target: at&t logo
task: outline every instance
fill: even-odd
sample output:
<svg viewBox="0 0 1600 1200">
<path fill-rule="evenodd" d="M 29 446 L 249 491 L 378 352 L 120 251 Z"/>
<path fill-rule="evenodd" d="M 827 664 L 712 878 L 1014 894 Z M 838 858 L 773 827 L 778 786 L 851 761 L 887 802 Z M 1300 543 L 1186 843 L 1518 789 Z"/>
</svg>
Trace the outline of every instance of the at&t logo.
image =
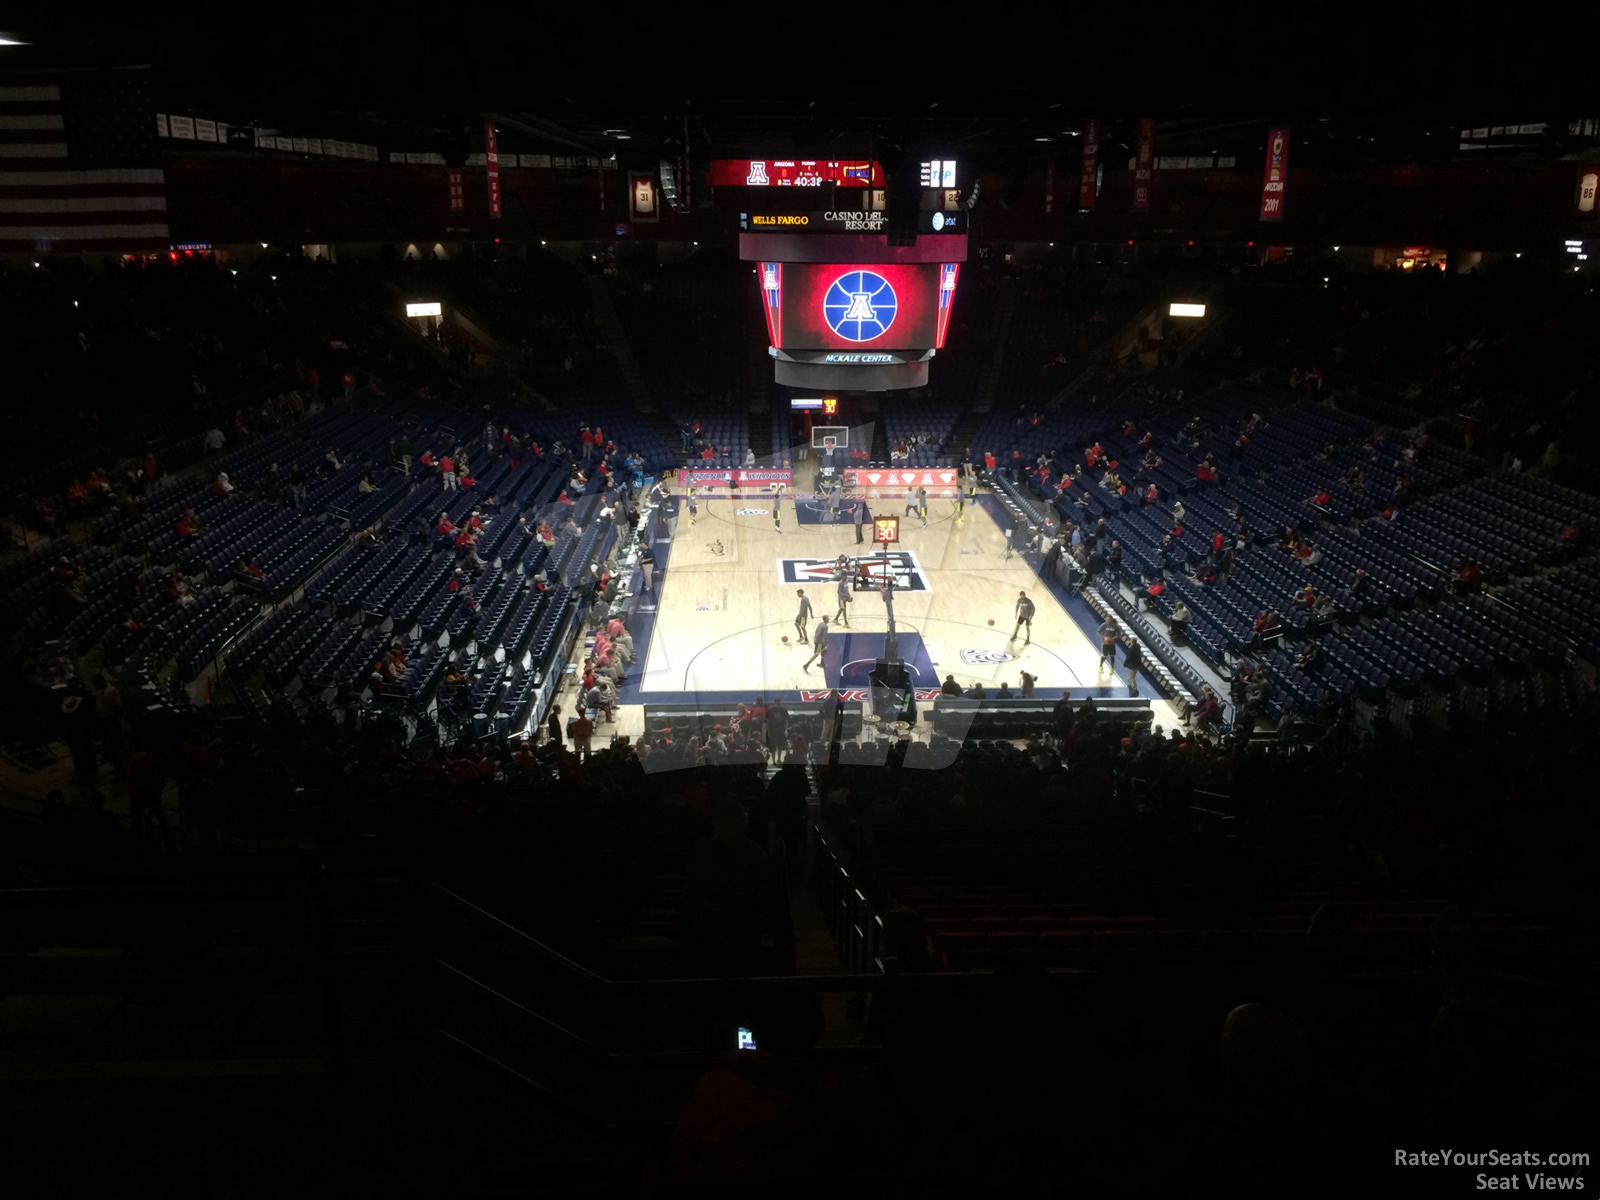
<svg viewBox="0 0 1600 1200">
<path fill-rule="evenodd" d="M 863 342 L 882 337 L 893 323 L 897 309 L 897 299 L 894 291 L 886 279 L 873 271 L 857 270 L 841 275 L 828 288 L 823 301 L 824 318 L 835 334 L 849 341 Z"/>
</svg>

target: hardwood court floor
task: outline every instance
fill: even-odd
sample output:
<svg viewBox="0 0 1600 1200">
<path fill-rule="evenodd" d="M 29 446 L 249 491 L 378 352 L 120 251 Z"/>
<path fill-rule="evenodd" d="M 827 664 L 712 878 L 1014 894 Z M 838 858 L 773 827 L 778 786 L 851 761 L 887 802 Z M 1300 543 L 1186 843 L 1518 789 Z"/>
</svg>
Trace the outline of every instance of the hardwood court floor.
<svg viewBox="0 0 1600 1200">
<path fill-rule="evenodd" d="M 854 525 L 799 524 L 793 495 L 784 497 L 783 533 L 773 530 L 771 494 L 742 494 L 732 502 L 725 496 L 700 499 L 697 523 L 690 526 L 686 508 L 681 508 L 666 572 L 657 589 L 657 616 L 638 689 L 643 693 L 790 692 L 859 684 L 839 677 L 837 661 L 827 679 L 817 665 L 801 670 L 812 650 L 796 641 L 797 588 L 804 587 L 818 615 L 834 616 L 837 606 L 835 584 L 826 577 L 810 583 L 784 581 L 781 560 L 823 560 L 874 553 L 871 543 L 856 547 Z M 929 526 L 904 515 L 903 491 L 864 490 L 874 514 L 902 514 L 900 550 L 912 552 L 928 590 L 896 592 L 895 613 L 903 658 L 922 670 L 912 678 L 918 687 L 936 687 L 950 673 L 965 687 L 977 680 L 992 688 L 1004 681 L 1017 689 L 1021 669 L 1036 675 L 1040 693 L 1105 686 L 1112 695 L 1126 694 L 1125 674 L 1097 673 L 1098 650 L 1019 556 L 1006 560 L 1004 530 L 988 512 L 970 509 L 958 526 L 953 497 L 930 498 Z M 850 607 L 848 626 L 834 625 L 835 644 L 844 633 L 883 635 L 888 628 L 883 602 L 876 593 L 860 592 Z M 1036 605 L 1031 644 L 1011 640 L 1018 592 L 1025 590 Z M 872 652 L 873 638 L 854 641 L 851 656 Z"/>
</svg>

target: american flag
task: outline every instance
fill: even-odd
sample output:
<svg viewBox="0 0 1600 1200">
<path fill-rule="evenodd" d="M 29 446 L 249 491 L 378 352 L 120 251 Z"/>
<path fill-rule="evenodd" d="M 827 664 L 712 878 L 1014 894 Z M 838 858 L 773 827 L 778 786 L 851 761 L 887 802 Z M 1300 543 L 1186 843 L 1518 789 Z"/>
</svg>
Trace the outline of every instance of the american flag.
<svg viewBox="0 0 1600 1200">
<path fill-rule="evenodd" d="M 164 181 L 147 71 L 129 69 L 85 72 L 0 74 L 0 252 L 65 253 L 84 251 L 134 253 L 165 252 L 169 243 Z"/>
</svg>

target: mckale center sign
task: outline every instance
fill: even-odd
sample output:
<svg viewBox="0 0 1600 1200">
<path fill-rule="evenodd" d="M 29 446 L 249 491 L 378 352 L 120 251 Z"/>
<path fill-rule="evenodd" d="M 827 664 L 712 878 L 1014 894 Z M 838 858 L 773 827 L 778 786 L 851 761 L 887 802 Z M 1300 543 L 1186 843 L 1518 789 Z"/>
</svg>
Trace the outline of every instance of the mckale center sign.
<svg viewBox="0 0 1600 1200">
<path fill-rule="evenodd" d="M 921 362 L 929 360 L 936 354 L 933 350 L 885 351 L 815 351 L 785 350 L 769 347 L 769 353 L 772 357 L 791 362 L 848 365 L 885 365 Z"/>
</svg>

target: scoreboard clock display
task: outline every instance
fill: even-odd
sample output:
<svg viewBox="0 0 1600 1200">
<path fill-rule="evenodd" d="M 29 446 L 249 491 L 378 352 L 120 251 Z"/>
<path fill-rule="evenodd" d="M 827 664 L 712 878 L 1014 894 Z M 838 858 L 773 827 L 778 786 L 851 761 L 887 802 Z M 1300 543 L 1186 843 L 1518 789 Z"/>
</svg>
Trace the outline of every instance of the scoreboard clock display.
<svg viewBox="0 0 1600 1200">
<path fill-rule="evenodd" d="M 898 543 L 900 516 L 876 516 L 873 520 L 873 539 L 876 544 L 891 544 Z"/>
<path fill-rule="evenodd" d="M 818 187 L 829 184 L 845 187 L 866 188 L 883 186 L 884 175 L 880 164 L 869 160 L 813 160 L 780 158 L 763 160 L 712 160 L 709 182 L 714 186 L 765 187 Z"/>
</svg>

